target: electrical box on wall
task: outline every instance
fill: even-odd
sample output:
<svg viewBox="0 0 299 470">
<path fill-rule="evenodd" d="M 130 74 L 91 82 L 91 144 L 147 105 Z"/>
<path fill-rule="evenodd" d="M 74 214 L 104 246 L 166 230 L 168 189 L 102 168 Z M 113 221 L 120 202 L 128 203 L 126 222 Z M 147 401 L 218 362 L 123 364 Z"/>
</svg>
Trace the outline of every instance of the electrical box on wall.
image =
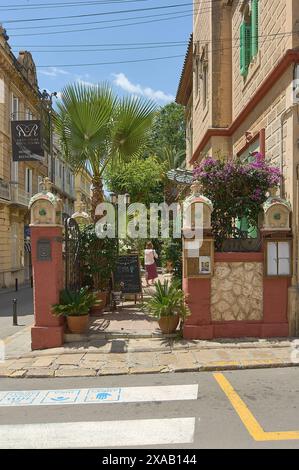
<svg viewBox="0 0 299 470">
<path fill-rule="evenodd" d="M 270 239 L 265 241 L 265 270 L 266 276 L 271 277 L 288 277 L 292 275 L 292 241 L 289 239 Z"/>
<path fill-rule="evenodd" d="M 37 257 L 38 261 L 50 261 L 51 259 L 51 244 L 50 240 L 38 240 L 37 245 Z"/>
</svg>

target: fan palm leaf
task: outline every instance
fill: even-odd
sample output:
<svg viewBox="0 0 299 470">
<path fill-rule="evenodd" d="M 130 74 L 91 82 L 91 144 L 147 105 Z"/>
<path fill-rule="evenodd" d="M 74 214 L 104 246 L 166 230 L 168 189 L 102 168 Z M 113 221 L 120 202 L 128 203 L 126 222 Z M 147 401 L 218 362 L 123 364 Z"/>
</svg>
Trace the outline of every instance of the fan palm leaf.
<svg viewBox="0 0 299 470">
<path fill-rule="evenodd" d="M 109 84 L 105 83 L 95 86 L 78 83 L 66 86 L 61 92 L 61 100 L 58 104 L 58 112 L 55 120 L 56 130 L 60 138 L 64 155 L 76 172 L 90 167 L 93 177 L 92 213 L 93 219 L 96 205 L 103 200 L 102 175 L 106 166 L 112 158 L 116 157 L 124 159 L 137 154 L 145 141 L 154 116 L 155 106 L 153 102 L 133 97 L 119 98 L 115 96 Z"/>
</svg>

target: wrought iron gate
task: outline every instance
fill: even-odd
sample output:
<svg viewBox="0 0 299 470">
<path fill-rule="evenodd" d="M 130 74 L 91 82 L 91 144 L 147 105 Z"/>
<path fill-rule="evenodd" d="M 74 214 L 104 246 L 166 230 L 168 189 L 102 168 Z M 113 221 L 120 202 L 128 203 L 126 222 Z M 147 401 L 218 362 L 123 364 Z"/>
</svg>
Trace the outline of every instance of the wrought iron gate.
<svg viewBox="0 0 299 470">
<path fill-rule="evenodd" d="M 71 290 L 76 290 L 80 289 L 81 285 L 80 245 L 80 230 L 78 224 L 74 219 L 70 218 L 66 218 L 64 224 L 64 251 L 65 273 L 65 288 Z"/>
</svg>

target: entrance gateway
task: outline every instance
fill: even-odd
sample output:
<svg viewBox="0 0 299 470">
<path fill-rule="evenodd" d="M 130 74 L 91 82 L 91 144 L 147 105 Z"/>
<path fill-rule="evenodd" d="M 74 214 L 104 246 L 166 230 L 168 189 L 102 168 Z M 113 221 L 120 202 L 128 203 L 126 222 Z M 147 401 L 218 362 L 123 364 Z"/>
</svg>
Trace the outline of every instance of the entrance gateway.
<svg viewBox="0 0 299 470">
<path fill-rule="evenodd" d="M 195 192 L 191 197 L 190 203 L 202 202 L 203 206 L 203 245 L 197 249 L 194 245 L 194 240 L 185 239 L 183 245 L 183 284 L 192 314 L 186 321 L 183 332 L 186 339 L 203 339 L 245 337 L 282 337 L 289 336 L 288 306 L 288 295 L 292 272 L 292 238 L 290 224 L 291 209 L 288 202 L 276 197 L 270 197 L 264 205 L 264 219 L 260 228 L 261 234 L 260 251 L 246 252 L 215 252 L 211 224 L 212 204 L 207 198 Z M 31 331 L 32 341 L 32 349 L 42 349 L 61 346 L 64 341 L 64 319 L 54 317 L 51 311 L 52 305 L 59 302 L 60 293 L 64 286 L 76 287 L 80 281 L 79 276 L 78 240 L 79 234 L 77 223 L 71 219 L 66 221 L 64 239 L 62 216 L 62 203 L 51 191 L 51 182 L 46 179 L 43 191 L 32 198 L 30 202 L 31 218 L 32 260 L 34 283 L 34 306 L 35 324 Z M 135 269 L 128 285 L 138 287 L 137 271 Z M 63 260 L 63 243 L 65 247 L 65 260 Z M 184 231 L 191 228 L 184 226 Z"/>
<path fill-rule="evenodd" d="M 203 243 L 196 248 L 194 240 L 184 239 L 183 270 L 184 274 L 183 283 L 185 293 L 188 294 L 188 303 L 192 313 L 185 323 L 184 337 L 188 339 L 204 339 L 246 337 L 285 337 L 290 335 L 288 316 L 288 295 L 291 284 L 292 268 L 292 239 L 290 223 L 291 206 L 288 202 L 277 197 L 269 197 L 263 208 L 263 221 L 260 228 L 260 238 L 252 242 L 242 240 L 238 247 L 246 247 L 246 251 L 237 251 L 215 252 L 213 235 L 211 228 L 211 216 L 213 207 L 210 201 L 199 193 L 196 193 L 196 187 L 190 199 L 190 204 L 203 203 L 204 230 Z M 237 240 L 229 241 L 229 249 L 233 249 Z M 193 227 L 184 227 L 185 232 Z"/>
</svg>

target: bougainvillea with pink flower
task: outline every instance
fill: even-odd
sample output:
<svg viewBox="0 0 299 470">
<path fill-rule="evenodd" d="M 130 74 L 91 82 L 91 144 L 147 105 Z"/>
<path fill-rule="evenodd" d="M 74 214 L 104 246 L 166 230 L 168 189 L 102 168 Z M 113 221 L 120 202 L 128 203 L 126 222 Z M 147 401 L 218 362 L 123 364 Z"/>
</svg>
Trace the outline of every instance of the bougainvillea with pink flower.
<svg viewBox="0 0 299 470">
<path fill-rule="evenodd" d="M 200 164 L 195 167 L 193 172 L 194 180 L 200 182 L 202 189 L 202 193 L 206 196 L 213 202 L 214 208 L 212 216 L 212 226 L 217 248 L 220 249 L 223 241 L 228 238 L 240 237 L 240 234 L 236 226 L 236 220 L 240 220 L 245 217 L 251 226 L 257 226 L 259 215 L 261 211 L 261 205 L 266 201 L 268 189 L 278 186 L 281 177 L 280 170 L 276 167 L 269 165 L 262 154 L 256 152 L 252 157 L 252 161 L 248 162 L 243 162 L 238 159 L 215 159 L 211 157 L 205 158 Z"/>
</svg>

